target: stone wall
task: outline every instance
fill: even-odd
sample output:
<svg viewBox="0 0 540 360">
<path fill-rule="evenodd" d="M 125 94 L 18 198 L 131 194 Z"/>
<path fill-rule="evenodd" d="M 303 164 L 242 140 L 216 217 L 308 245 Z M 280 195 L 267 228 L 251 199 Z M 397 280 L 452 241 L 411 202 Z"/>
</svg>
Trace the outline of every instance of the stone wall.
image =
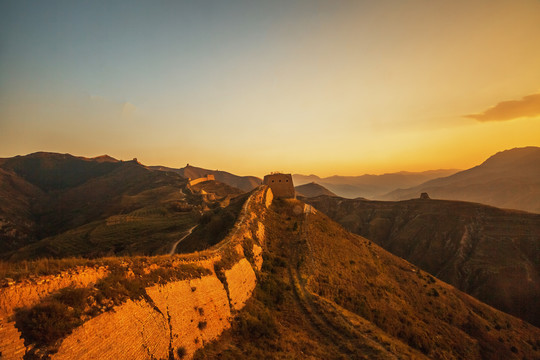
<svg viewBox="0 0 540 360">
<path fill-rule="evenodd" d="M 26 347 L 20 333 L 16 327 L 12 317 L 16 308 L 23 307 L 28 307 L 37 304 L 40 300 L 61 289 L 67 287 L 85 287 L 94 283 L 108 274 L 107 269 L 102 267 L 98 268 L 78 268 L 56 275 L 44 276 L 36 279 L 26 280 L 1 289 L 0 290 L 0 359 L 9 359 L 18 360 L 22 359 L 26 351 Z"/>
<path fill-rule="evenodd" d="M 210 174 L 200 178 L 194 179 L 189 181 L 189 185 L 192 186 L 207 181 L 215 180 L 215 176 L 211 174 Z"/>
<path fill-rule="evenodd" d="M 265 194 L 265 204 L 266 208 L 269 208 L 271 206 L 273 199 L 273 195 L 272 190 L 268 187 Z"/>
<path fill-rule="evenodd" d="M 78 359 L 82 360 L 101 359 L 119 360 L 158 359 L 168 359 L 171 352 L 177 358 L 178 349 L 183 348 L 186 358 L 191 358 L 196 350 L 207 342 L 215 339 L 226 329 L 230 327 L 230 306 L 224 286 L 215 275 L 192 280 L 185 280 L 147 288 L 147 293 L 152 301 L 129 301 L 109 312 L 104 313 L 90 320 L 77 329 L 63 341 L 58 352 L 50 359 L 61 360 Z"/>
<path fill-rule="evenodd" d="M 253 290 L 255 288 L 256 280 L 255 274 L 251 265 L 247 259 L 243 258 L 230 269 L 225 271 L 225 275 L 229 293 L 231 309 L 240 310 L 244 306 L 246 301 L 250 298 Z"/>
</svg>

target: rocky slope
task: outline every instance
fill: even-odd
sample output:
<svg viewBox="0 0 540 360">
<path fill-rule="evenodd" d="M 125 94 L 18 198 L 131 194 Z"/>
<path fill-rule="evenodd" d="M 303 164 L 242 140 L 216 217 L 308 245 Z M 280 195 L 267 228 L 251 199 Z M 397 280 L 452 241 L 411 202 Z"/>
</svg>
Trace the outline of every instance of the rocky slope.
<svg viewBox="0 0 540 360">
<path fill-rule="evenodd" d="M 432 180 L 411 188 L 394 190 L 379 199 L 384 200 L 404 200 L 418 197 L 421 192 L 428 192 L 431 198 L 477 202 L 503 208 L 523 210 L 531 212 L 540 213 L 540 147 L 526 147 L 508 150 L 497 153 L 480 165 L 447 177 Z"/>
<path fill-rule="evenodd" d="M 536 325 L 540 325 L 540 312 L 537 305 L 540 298 L 540 215 L 500 209 L 478 204 L 463 202 L 419 199 L 399 202 L 384 202 L 324 197 L 305 200 L 341 224 L 348 230 L 368 238 L 394 254 L 403 258 L 467 293 L 499 309 L 519 317 Z"/>
</svg>

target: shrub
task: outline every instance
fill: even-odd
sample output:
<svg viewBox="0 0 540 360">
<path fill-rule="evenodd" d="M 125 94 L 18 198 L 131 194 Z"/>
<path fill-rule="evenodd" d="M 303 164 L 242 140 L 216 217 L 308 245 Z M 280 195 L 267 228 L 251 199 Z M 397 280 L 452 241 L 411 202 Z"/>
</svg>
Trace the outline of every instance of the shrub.
<svg viewBox="0 0 540 360">
<path fill-rule="evenodd" d="M 182 346 L 177 349 L 177 354 L 179 359 L 183 359 L 186 356 L 187 352 L 185 347 Z"/>
<path fill-rule="evenodd" d="M 199 321 L 198 326 L 199 329 L 202 330 L 206 328 L 207 326 L 207 322 L 205 321 Z"/>
<path fill-rule="evenodd" d="M 80 288 L 68 287 L 60 290 L 54 297 L 60 302 L 75 309 L 82 310 L 87 306 L 92 292 L 89 288 Z"/>
<path fill-rule="evenodd" d="M 268 338 L 273 337 L 277 332 L 277 326 L 275 320 L 270 314 L 267 309 L 260 309 L 259 311 L 255 312 L 241 314 L 237 320 L 238 330 L 242 335 L 244 337 L 249 339 Z"/>
<path fill-rule="evenodd" d="M 68 306 L 57 301 L 50 302 L 36 305 L 30 309 L 21 309 L 15 313 L 16 326 L 21 332 L 25 339 L 39 345 L 50 345 L 69 334 L 75 327 L 79 326 L 82 322 L 79 318 L 74 316 L 73 311 Z"/>
</svg>

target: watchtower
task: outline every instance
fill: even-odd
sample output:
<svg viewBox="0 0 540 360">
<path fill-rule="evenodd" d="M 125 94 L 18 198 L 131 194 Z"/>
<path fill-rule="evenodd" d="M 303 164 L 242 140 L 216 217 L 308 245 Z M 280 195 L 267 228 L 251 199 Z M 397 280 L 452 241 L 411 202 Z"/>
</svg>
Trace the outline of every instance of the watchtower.
<svg viewBox="0 0 540 360">
<path fill-rule="evenodd" d="M 272 173 L 264 177 L 263 184 L 268 185 L 272 191 L 274 198 L 295 198 L 295 191 L 293 182 L 291 174 Z"/>
</svg>

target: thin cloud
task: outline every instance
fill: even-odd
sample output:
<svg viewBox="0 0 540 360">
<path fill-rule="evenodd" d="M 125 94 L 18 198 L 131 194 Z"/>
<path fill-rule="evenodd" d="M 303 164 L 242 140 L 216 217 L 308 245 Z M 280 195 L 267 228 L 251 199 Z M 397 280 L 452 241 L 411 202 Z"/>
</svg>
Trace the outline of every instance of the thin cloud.
<svg viewBox="0 0 540 360">
<path fill-rule="evenodd" d="M 132 117 L 134 112 L 137 110 L 136 106 L 128 102 L 124 102 L 122 106 L 122 110 L 121 115 L 123 119 L 128 119 Z"/>
<path fill-rule="evenodd" d="M 138 108 L 133 104 L 129 102 L 119 102 L 112 100 L 106 98 L 98 95 L 90 95 L 90 105 L 93 111 L 96 115 L 105 116 L 107 115 L 116 117 L 118 116 L 122 119 L 131 119 L 134 115 Z M 80 104 L 85 106 L 88 104 Z"/>
<path fill-rule="evenodd" d="M 524 117 L 535 117 L 540 116 L 540 94 L 532 94 L 524 97 L 520 100 L 503 101 L 488 109 L 482 113 L 467 115 L 465 117 L 477 120 L 481 122 L 494 121 L 504 121 Z"/>
</svg>

